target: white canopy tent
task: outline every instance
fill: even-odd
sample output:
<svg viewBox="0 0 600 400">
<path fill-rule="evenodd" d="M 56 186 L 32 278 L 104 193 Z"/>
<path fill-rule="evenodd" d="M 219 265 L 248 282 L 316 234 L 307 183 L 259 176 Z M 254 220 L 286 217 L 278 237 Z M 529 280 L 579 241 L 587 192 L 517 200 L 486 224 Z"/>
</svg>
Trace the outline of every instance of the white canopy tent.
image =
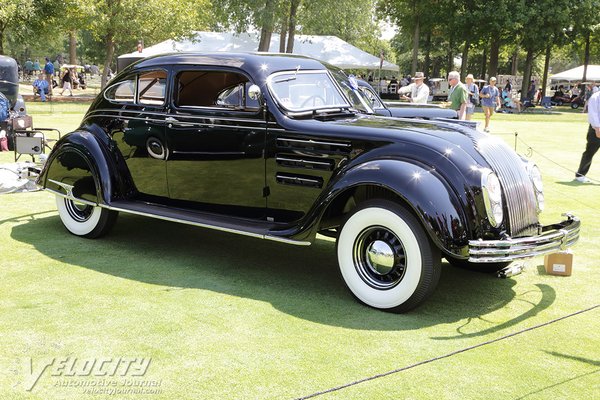
<svg viewBox="0 0 600 400">
<path fill-rule="evenodd" d="M 557 82 L 566 81 L 570 82 L 575 81 L 583 82 L 583 75 L 584 65 L 575 68 L 558 73 L 551 76 L 551 82 Z M 588 65 L 586 76 L 586 81 L 593 82 L 600 82 L 600 65 Z"/>
<path fill-rule="evenodd" d="M 193 39 L 180 41 L 168 40 L 146 48 L 141 52 L 135 52 L 118 56 L 118 69 L 120 70 L 130 63 L 138 59 L 154 55 L 173 52 L 185 52 L 189 51 L 202 52 L 254 52 L 258 47 L 258 34 L 248 33 L 206 32 L 196 32 Z M 294 53 L 318 59 L 344 69 L 378 69 L 380 64 L 379 58 L 363 51 L 352 45 L 334 36 L 296 35 L 294 43 Z M 273 35 L 270 45 L 270 52 L 279 52 L 279 35 Z M 390 71 L 399 71 L 399 67 L 384 60 L 382 69 Z"/>
</svg>

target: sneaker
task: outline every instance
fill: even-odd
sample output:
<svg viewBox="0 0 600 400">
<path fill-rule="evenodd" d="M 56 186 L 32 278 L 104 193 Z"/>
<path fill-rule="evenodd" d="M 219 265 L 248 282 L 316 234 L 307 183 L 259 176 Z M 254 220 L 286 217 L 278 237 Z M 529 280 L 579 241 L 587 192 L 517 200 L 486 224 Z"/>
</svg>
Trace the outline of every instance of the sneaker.
<svg viewBox="0 0 600 400">
<path fill-rule="evenodd" d="M 582 175 L 577 177 L 576 176 L 575 180 L 582 183 L 587 183 L 591 182 L 591 180 L 585 176 Z"/>
<path fill-rule="evenodd" d="M 489 133 L 490 132 L 489 128 L 484 128 L 484 132 Z"/>
</svg>

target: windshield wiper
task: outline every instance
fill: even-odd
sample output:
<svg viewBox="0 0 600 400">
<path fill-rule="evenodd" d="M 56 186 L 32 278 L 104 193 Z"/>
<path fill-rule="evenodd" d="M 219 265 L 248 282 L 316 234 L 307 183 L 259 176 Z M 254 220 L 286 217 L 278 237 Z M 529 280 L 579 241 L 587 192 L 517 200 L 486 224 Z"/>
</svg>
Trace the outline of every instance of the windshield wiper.
<svg viewBox="0 0 600 400">
<path fill-rule="evenodd" d="M 284 78 L 279 80 L 275 80 L 274 83 L 281 83 L 290 81 L 295 80 L 297 79 L 297 75 L 300 68 L 300 66 L 298 65 L 294 74 L 294 76 L 288 78 Z"/>
</svg>

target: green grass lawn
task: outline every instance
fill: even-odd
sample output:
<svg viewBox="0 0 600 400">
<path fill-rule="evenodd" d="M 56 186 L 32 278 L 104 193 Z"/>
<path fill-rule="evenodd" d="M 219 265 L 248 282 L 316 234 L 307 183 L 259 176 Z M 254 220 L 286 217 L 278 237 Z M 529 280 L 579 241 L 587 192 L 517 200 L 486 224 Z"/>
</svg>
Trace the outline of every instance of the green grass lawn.
<svg viewBox="0 0 600 400">
<path fill-rule="evenodd" d="M 338 274 L 334 241 L 323 238 L 310 247 L 296 247 L 122 214 L 111 234 L 100 240 L 85 240 L 68 234 L 59 221 L 53 197 L 46 192 L 0 195 L 0 372 L 0 399 L 79 399 L 112 397 L 84 393 L 84 384 L 112 381 L 122 390 L 133 376 L 59 376 L 57 362 L 43 372 L 31 391 L 30 359 L 35 373 L 54 357 L 82 361 L 143 357 L 152 359 L 144 376 L 135 379 L 153 385 L 151 394 L 118 394 L 113 399 L 273 399 L 298 398 L 402 368 L 510 335 L 599 304 L 600 261 L 596 238 L 600 237 L 600 215 L 596 209 L 600 194 L 600 158 L 588 173 L 596 184 L 573 184 L 572 179 L 585 143 L 586 114 L 559 112 L 550 114 L 494 115 L 490 130 L 512 144 L 518 131 L 518 152 L 528 153 L 543 171 L 547 206 L 541 222 L 555 222 L 563 211 L 572 211 L 583 219 L 580 243 L 574 247 L 574 270 L 571 278 L 545 275 L 542 257 L 533 258 L 524 273 L 504 280 L 489 275 L 458 270 L 444 263 L 441 281 L 434 295 L 421 307 L 405 315 L 387 314 L 355 303 Z M 592 399 L 600 392 L 600 307 L 559 321 L 447 357 L 319 396 L 323 399 Z M 65 133 L 76 128 L 88 105 L 84 104 L 28 104 L 36 126 L 57 127 Z M 0 153 L 0 163 L 12 161 L 12 153 Z"/>
</svg>

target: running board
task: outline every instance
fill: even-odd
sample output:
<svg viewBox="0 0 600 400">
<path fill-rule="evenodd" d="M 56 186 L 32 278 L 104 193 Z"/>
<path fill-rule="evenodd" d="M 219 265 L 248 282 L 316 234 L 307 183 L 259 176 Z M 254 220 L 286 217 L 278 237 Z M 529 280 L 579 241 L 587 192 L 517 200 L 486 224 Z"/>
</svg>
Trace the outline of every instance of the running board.
<svg viewBox="0 0 600 400">
<path fill-rule="evenodd" d="M 108 205 L 99 204 L 100 207 L 106 208 L 115 211 L 150 217 L 167 221 L 181 223 L 205 228 L 248 236 L 296 245 L 309 245 L 312 243 L 305 241 L 299 241 L 270 235 L 268 231 L 276 225 L 245 220 L 241 220 L 237 223 L 230 218 L 207 213 L 191 212 L 184 210 L 170 208 L 155 204 L 138 201 L 116 201 Z"/>
</svg>

